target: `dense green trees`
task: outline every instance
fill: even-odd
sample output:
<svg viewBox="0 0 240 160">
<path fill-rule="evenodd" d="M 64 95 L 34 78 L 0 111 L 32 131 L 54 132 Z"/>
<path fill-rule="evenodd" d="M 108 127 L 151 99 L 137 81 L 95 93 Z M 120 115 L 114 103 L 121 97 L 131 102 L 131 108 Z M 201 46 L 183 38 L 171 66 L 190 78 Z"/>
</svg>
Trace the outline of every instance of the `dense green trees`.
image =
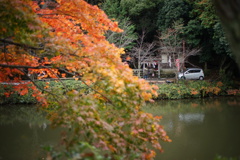
<svg viewBox="0 0 240 160">
<path fill-rule="evenodd" d="M 181 20 L 184 27 L 182 35 L 182 39 L 184 39 L 190 48 L 201 47 L 202 49 L 202 53 L 200 57 L 201 62 L 207 62 L 211 63 L 211 62 L 216 56 L 220 54 L 224 57 L 227 56 L 232 56 L 221 25 L 219 19 L 216 14 L 216 12 L 211 0 L 203 1 L 202 0 L 194 1 L 184 0 L 186 1 L 165 1 L 159 13 L 159 29 L 162 30 L 169 28 L 173 25 L 173 22 Z"/>
<path fill-rule="evenodd" d="M 105 0 L 101 6 L 102 8 L 107 14 L 109 16 L 112 18 L 116 18 L 117 20 L 121 20 L 127 18 L 131 21 L 131 23 L 135 25 L 135 30 L 138 34 L 142 33 L 142 29 L 143 30 L 151 35 L 152 36 L 148 36 L 149 39 L 153 39 L 155 31 L 157 30 L 156 21 L 157 23 L 157 16 L 159 5 L 161 1 L 162 0 L 146 0 L 142 1 L 134 0 Z"/>
<path fill-rule="evenodd" d="M 153 42 L 158 33 L 166 33 L 168 29 L 172 29 L 176 23 L 181 24 L 183 27 L 181 32 L 178 36 L 178 41 L 186 41 L 186 47 L 190 49 L 197 48 L 201 48 L 201 54 L 199 57 L 200 63 L 204 63 L 206 68 L 220 68 L 220 70 L 225 70 L 224 72 L 234 63 L 229 45 L 225 37 L 225 33 L 218 17 L 214 6 L 211 0 L 199 0 L 195 1 L 187 0 L 154 0 L 156 1 L 150 0 L 139 1 L 131 0 L 115 0 L 111 1 L 109 0 L 105 0 L 102 4 L 103 9 L 111 18 L 122 19 L 128 17 L 130 22 L 135 26 L 135 32 L 140 35 L 143 30 L 147 33 L 145 41 L 148 42 Z M 219 61 L 216 61 L 216 57 L 218 57 Z"/>
<path fill-rule="evenodd" d="M 201 41 L 199 44 L 201 45 L 203 50 L 202 51 L 201 57 L 200 57 L 203 62 L 207 62 L 210 64 L 216 62 L 216 56 L 219 59 L 215 65 L 218 65 L 220 75 L 223 79 L 230 68 L 232 66 L 234 66 L 234 61 L 232 58 L 232 53 L 229 47 L 229 45 L 226 39 L 224 30 L 220 22 L 220 20 L 216 13 L 216 9 L 211 0 L 206 0 L 204 1 L 200 0 L 198 1 L 194 1 L 192 4 L 193 8 L 191 12 L 190 12 L 192 16 L 192 21 L 198 22 L 201 27 L 200 32 L 194 32 L 198 34 L 200 33 L 204 33 L 200 36 Z M 191 3 L 191 1 L 188 2 Z M 228 72 L 229 75 L 229 70 Z"/>
<path fill-rule="evenodd" d="M 240 40 L 240 20 L 239 18 L 240 12 L 239 10 L 240 4 L 239 0 L 230 0 L 223 2 L 224 1 L 219 1 L 213 0 L 215 3 L 215 7 L 216 5 L 217 12 L 221 19 L 222 24 L 224 27 L 227 34 L 228 39 L 231 45 L 231 48 L 234 54 L 237 63 L 240 64 L 240 44 L 239 46 Z"/>
<path fill-rule="evenodd" d="M 157 24 L 158 30 L 163 31 L 167 29 L 172 27 L 174 22 L 177 21 L 181 21 L 186 24 L 189 18 L 189 7 L 190 7 L 185 1 L 181 0 L 172 0 L 170 1 L 164 0 L 160 5 L 159 11 L 157 17 Z"/>
</svg>

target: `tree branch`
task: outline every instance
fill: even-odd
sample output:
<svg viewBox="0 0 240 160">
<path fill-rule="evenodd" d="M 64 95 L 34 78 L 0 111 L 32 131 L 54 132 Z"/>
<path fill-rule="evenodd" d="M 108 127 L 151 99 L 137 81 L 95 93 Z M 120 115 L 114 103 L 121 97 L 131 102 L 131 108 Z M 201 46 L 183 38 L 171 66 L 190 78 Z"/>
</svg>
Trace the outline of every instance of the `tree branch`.
<svg viewBox="0 0 240 160">
<path fill-rule="evenodd" d="M 0 67 L 7 68 L 23 68 L 28 69 L 28 68 L 33 69 L 37 69 L 50 68 L 54 68 L 51 66 L 35 66 L 37 67 L 29 66 L 15 65 L 1 64 L 0 63 Z"/>
<path fill-rule="evenodd" d="M 14 45 L 21 47 L 26 48 L 37 50 L 43 50 L 43 48 L 40 48 L 26 45 L 26 44 L 17 43 L 9 40 L 4 39 L 0 39 L 0 42 L 6 43 Z"/>
<path fill-rule="evenodd" d="M 46 92 L 51 95 L 52 95 L 55 100 L 60 104 L 60 103 L 57 97 L 59 96 L 55 94 L 53 94 L 53 93 L 46 90 L 41 87 L 35 83 L 33 79 L 28 76 L 27 73 L 22 70 L 18 68 L 18 70 L 25 74 L 28 78 L 33 84 L 34 85 L 40 90 L 44 92 Z"/>
<path fill-rule="evenodd" d="M 83 80 L 81 78 L 80 82 L 81 81 L 89 88 L 95 92 L 99 94 L 103 97 L 110 103 L 114 106 L 116 105 L 108 98 L 108 97 L 96 90 L 90 86 Z M 58 69 L 63 71 L 74 76 L 74 73 L 69 72 L 63 69 Z"/>
</svg>

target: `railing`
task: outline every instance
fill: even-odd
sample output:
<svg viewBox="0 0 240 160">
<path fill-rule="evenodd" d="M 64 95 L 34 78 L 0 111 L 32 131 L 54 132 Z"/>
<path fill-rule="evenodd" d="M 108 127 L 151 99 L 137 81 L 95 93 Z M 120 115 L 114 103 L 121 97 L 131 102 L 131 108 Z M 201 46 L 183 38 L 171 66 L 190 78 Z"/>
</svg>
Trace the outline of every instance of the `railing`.
<svg viewBox="0 0 240 160">
<path fill-rule="evenodd" d="M 151 69 L 149 73 L 146 77 L 149 79 L 150 77 L 150 79 L 155 78 L 153 79 L 158 78 L 156 79 L 165 78 L 171 78 L 175 77 L 175 71 L 173 71 L 177 69 L 175 67 L 169 68 L 171 67 L 167 67 L 165 68 L 161 68 L 161 72 L 160 72 L 157 70 L 155 70 Z M 133 69 L 133 75 L 136 76 L 141 77 L 139 78 L 144 78 L 143 71 L 143 69 Z"/>
<path fill-rule="evenodd" d="M 150 70 L 150 71 L 148 75 L 147 74 L 145 78 L 149 79 L 150 78 L 158 78 L 158 71 L 156 70 Z M 139 78 L 144 78 L 143 71 L 143 69 L 133 69 L 133 75 L 136 76 L 141 77 Z"/>
<path fill-rule="evenodd" d="M 143 77 L 143 70 L 141 69 L 133 69 L 133 75 L 135 76 L 139 76 L 139 74 L 142 79 Z"/>
</svg>

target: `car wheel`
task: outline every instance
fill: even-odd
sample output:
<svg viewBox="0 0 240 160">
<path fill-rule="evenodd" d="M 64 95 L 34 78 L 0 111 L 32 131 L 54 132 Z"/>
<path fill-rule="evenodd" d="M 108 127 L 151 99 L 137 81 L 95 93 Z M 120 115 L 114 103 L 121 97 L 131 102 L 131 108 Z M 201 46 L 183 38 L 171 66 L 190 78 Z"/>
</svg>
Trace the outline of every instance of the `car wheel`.
<svg viewBox="0 0 240 160">
<path fill-rule="evenodd" d="M 199 80 L 203 80 L 204 78 L 205 77 L 201 76 L 200 75 Z"/>
<path fill-rule="evenodd" d="M 183 76 L 179 79 L 181 79 L 185 80 L 186 78 L 187 77 Z"/>
</svg>

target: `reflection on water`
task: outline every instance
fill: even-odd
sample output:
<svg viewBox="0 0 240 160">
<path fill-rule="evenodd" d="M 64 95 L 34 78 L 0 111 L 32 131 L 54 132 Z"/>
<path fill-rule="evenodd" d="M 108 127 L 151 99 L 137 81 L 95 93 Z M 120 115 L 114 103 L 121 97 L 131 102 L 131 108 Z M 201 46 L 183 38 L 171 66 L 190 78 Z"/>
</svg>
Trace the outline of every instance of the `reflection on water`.
<svg viewBox="0 0 240 160">
<path fill-rule="evenodd" d="M 221 155 L 225 157 L 238 157 L 240 160 L 240 124 L 239 126 L 240 118 L 240 97 L 226 97 L 224 98 L 197 99 L 174 101 L 160 101 L 154 104 L 148 104 L 145 110 L 155 115 L 162 115 L 163 117 L 161 122 L 173 142 L 169 143 L 161 142 L 164 149 L 164 153 L 158 154 L 156 159 L 165 160 L 213 160 L 216 155 Z"/>
<path fill-rule="evenodd" d="M 55 144 L 59 141 L 59 130 L 54 130 L 49 126 L 49 122 L 47 121 L 43 112 L 37 111 L 36 107 L 32 106 L 2 106 L 0 109 L 0 143 L 1 141 L 0 148 L 0 160 L 34 160 L 40 158 L 43 150 L 41 148 L 42 145 Z"/>
<path fill-rule="evenodd" d="M 240 157 L 240 97 L 228 97 L 224 98 L 198 99 L 185 100 L 161 101 L 148 105 L 143 109 L 155 115 L 163 116 L 161 122 L 173 142 L 169 143 L 161 142 L 165 152 L 157 155 L 156 160 L 213 160 L 216 155 L 221 155 L 225 157 Z M 42 152 L 39 146 L 49 144 L 56 145 L 59 141 L 60 135 L 60 130 L 54 130 L 49 126 L 49 122 L 45 119 L 45 115 L 43 112 L 37 111 L 34 106 L 6 106 L 0 108 L 0 160 L 31 160 L 40 159 Z"/>
<path fill-rule="evenodd" d="M 179 114 L 179 121 L 183 121 L 187 123 L 198 122 L 200 123 L 203 122 L 205 115 L 204 113 L 187 113 L 183 114 Z"/>
</svg>

